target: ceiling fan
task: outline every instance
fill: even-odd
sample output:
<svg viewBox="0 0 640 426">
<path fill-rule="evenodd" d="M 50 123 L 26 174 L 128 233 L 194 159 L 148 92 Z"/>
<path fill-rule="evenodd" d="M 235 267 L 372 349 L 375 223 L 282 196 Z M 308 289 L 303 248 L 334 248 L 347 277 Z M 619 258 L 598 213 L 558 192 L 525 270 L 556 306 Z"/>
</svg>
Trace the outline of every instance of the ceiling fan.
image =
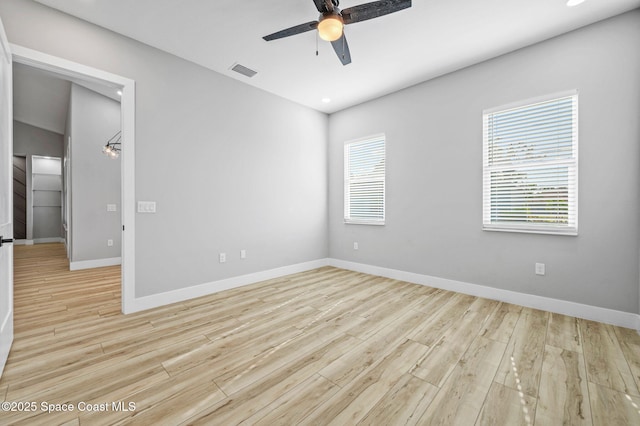
<svg viewBox="0 0 640 426">
<path fill-rule="evenodd" d="M 320 38 L 331 42 L 333 48 L 344 66 L 351 63 L 350 51 L 343 31 L 344 25 L 360 22 L 392 13 L 411 7 L 411 0 L 381 0 L 352 7 L 342 10 L 338 8 L 340 0 L 313 0 L 320 15 L 317 21 L 312 21 L 285 29 L 263 37 L 264 40 L 269 41 L 294 35 L 317 29 Z"/>
</svg>

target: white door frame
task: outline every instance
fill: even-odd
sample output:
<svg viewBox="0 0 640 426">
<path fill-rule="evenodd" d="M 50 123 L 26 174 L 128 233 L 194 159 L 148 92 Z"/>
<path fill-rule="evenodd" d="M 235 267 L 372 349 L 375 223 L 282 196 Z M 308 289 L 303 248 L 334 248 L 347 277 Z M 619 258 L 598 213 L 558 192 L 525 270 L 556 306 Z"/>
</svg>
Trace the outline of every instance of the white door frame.
<svg viewBox="0 0 640 426">
<path fill-rule="evenodd" d="M 1 120 L 7 119 L 5 133 L 2 137 L 7 137 L 2 142 L 1 150 L 5 151 L 6 156 L 5 163 L 0 165 L 5 170 L 1 171 L 8 182 L 1 182 L 2 187 L 0 189 L 6 197 L 6 206 L 0 206 L 6 211 L 0 211 L 0 234 L 10 240 L 13 236 L 13 210 L 12 205 L 13 189 L 12 168 L 13 164 L 12 121 L 13 117 L 12 106 L 12 61 L 9 43 L 0 20 L 0 65 L 6 72 L 1 74 L 0 88 L 4 93 L 0 100 L 4 111 Z M 13 245 L 7 242 L 0 252 L 0 260 L 4 269 L 0 271 L 3 276 L 0 280 L 0 291 L 4 294 L 0 301 L 0 347 L 0 376 L 1 376 L 11 348 L 14 336 L 13 327 Z"/>
<path fill-rule="evenodd" d="M 122 241 L 122 290 L 121 294 L 122 306 L 122 312 L 126 314 L 134 311 L 133 306 L 135 298 L 135 145 L 135 81 L 124 77 L 17 45 L 10 44 L 13 60 L 15 62 L 68 77 L 118 88 L 122 91 L 121 102 L 121 111 L 122 149 L 120 158 L 121 164 L 121 211 L 123 228 Z"/>
</svg>

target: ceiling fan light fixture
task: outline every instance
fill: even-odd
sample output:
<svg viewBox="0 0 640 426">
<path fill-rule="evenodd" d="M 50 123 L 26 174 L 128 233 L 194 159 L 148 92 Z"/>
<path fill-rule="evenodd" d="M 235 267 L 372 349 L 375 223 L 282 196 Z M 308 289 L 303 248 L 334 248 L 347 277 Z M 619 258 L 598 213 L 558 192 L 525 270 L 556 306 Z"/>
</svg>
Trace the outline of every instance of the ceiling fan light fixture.
<svg viewBox="0 0 640 426">
<path fill-rule="evenodd" d="M 313 0 L 314 5 L 319 13 L 317 20 L 296 25 L 262 37 L 267 42 L 311 31 L 317 30 L 316 36 L 330 42 L 342 65 L 347 65 L 351 63 L 351 55 L 348 43 L 344 31 L 344 26 L 394 13 L 412 7 L 412 0 L 379 0 L 342 9 L 339 8 L 339 0 Z M 316 56 L 319 50 L 316 49 Z"/>
<path fill-rule="evenodd" d="M 333 14 L 329 15 L 325 15 L 319 23 L 317 27 L 320 38 L 327 41 L 331 42 L 337 40 L 342 36 L 343 32 L 343 28 L 344 24 L 342 18 L 338 15 Z"/>
</svg>

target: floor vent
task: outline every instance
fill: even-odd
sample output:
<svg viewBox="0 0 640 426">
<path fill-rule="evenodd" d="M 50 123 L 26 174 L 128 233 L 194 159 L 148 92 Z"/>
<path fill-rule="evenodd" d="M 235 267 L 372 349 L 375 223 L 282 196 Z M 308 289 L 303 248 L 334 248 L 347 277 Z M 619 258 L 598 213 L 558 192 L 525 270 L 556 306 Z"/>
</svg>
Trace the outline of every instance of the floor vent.
<svg viewBox="0 0 640 426">
<path fill-rule="evenodd" d="M 231 70 L 250 78 L 257 74 L 257 71 L 255 71 L 251 69 L 240 64 L 236 63 L 231 68 Z"/>
</svg>

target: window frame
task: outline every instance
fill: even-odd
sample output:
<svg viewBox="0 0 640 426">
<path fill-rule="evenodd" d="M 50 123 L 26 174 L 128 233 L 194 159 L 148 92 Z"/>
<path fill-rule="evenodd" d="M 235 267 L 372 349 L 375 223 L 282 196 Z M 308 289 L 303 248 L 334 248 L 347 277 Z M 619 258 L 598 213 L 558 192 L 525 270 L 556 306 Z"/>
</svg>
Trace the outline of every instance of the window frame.
<svg viewBox="0 0 640 426">
<path fill-rule="evenodd" d="M 344 197 L 343 202 L 344 214 L 343 216 L 345 224 L 374 225 L 385 225 L 386 219 L 386 135 L 381 133 L 361 138 L 344 142 Z M 376 219 L 370 218 L 354 217 L 351 213 L 351 187 L 352 179 L 350 179 L 350 162 L 349 147 L 356 145 L 363 145 L 377 143 L 382 142 L 383 169 L 382 174 L 382 178 L 378 177 L 368 180 L 372 181 L 382 182 L 382 211 L 381 218 Z"/>
<path fill-rule="evenodd" d="M 579 94 L 577 90 L 568 90 L 512 103 L 484 110 L 483 115 L 483 162 L 482 166 L 483 180 L 482 200 L 483 230 L 492 231 L 529 233 L 574 236 L 578 236 L 578 183 L 579 159 L 578 155 L 579 137 L 578 133 L 579 121 Z M 567 224 L 553 224 L 538 222 L 519 222 L 511 223 L 492 221 L 491 208 L 492 204 L 491 193 L 491 171 L 495 171 L 501 166 L 489 166 L 489 142 L 488 121 L 490 116 L 500 113 L 563 99 L 571 97 L 572 101 L 571 157 L 563 160 L 545 160 L 517 165 L 513 164 L 510 167 L 520 170 L 532 169 L 536 167 L 549 167 L 567 166 Z"/>
</svg>

